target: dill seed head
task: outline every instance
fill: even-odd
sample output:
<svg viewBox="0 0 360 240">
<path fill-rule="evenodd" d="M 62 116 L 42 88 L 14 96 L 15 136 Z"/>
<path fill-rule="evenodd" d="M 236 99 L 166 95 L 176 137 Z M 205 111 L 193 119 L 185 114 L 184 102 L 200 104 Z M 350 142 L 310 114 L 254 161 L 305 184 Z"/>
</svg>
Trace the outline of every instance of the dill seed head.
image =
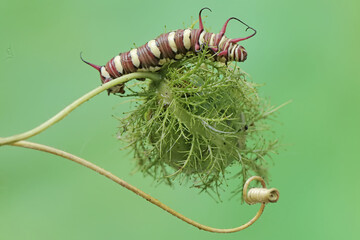
<svg viewBox="0 0 360 240">
<path fill-rule="evenodd" d="M 235 177 L 240 178 L 238 191 L 240 191 L 244 182 L 250 175 L 259 175 L 266 178 L 267 172 L 265 157 L 276 148 L 277 140 L 271 139 L 266 132 L 268 128 L 264 121 L 274 109 L 266 105 L 265 101 L 258 96 L 256 84 L 247 81 L 246 74 L 236 66 L 228 66 L 212 60 L 205 50 L 202 54 L 189 56 L 178 62 L 170 63 L 163 67 L 160 73 L 164 78 L 158 82 L 143 82 L 130 89 L 137 98 L 140 105 L 121 120 L 120 133 L 122 139 L 128 142 L 128 146 L 133 150 L 138 169 L 158 180 L 162 180 L 170 184 L 176 179 L 183 181 L 190 181 L 194 186 L 204 190 L 215 189 L 219 187 L 227 177 L 227 169 L 231 166 L 236 171 Z"/>
</svg>

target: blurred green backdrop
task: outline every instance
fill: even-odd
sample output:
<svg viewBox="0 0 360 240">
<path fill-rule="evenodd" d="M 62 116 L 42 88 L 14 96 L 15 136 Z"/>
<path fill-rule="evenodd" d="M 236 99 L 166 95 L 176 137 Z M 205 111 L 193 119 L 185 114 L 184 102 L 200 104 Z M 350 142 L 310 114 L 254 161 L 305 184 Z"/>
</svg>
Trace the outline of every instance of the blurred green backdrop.
<svg viewBox="0 0 360 240">
<path fill-rule="evenodd" d="M 182 28 L 188 25 L 202 7 L 210 7 L 214 12 L 206 12 L 206 26 L 216 33 L 228 17 L 235 16 L 240 18 L 258 30 L 257 36 L 243 43 L 249 54 L 248 59 L 241 67 L 252 76 L 253 81 L 267 84 L 261 88 L 262 96 L 270 98 L 272 103 L 278 105 L 292 98 L 294 102 L 281 110 L 278 119 L 281 124 L 275 124 L 278 135 L 286 146 L 275 159 L 270 171 L 272 176 L 271 186 L 277 187 L 281 193 L 280 201 L 267 207 L 264 214 L 256 224 L 243 232 L 225 235 L 204 232 L 184 223 L 96 173 L 55 156 L 30 150 L 6 146 L 0 148 L 0 239 L 222 239 L 359 239 L 360 209 L 358 203 L 360 197 L 357 174 L 360 164 L 358 155 L 360 114 L 359 107 L 360 1 L 311 0 L 297 1 L 278 0 L 180 1 L 78 1 L 2 0 L 0 4 L 0 136 L 5 137 L 31 129 L 52 116 L 81 95 L 99 85 L 99 74 L 80 61 L 78 52 L 83 51 L 86 59 L 97 64 L 103 64 L 117 53 L 129 50 L 135 44 L 139 46 L 162 33 L 165 25 L 167 30 Z M 196 190 L 180 186 L 173 188 L 158 186 L 140 174 L 130 175 L 133 168 L 132 155 L 119 151 L 120 143 L 116 140 L 117 120 L 113 117 L 129 109 L 130 104 L 121 104 L 122 99 L 103 93 L 80 107 L 61 122 L 30 140 L 59 148 L 90 160 L 111 171 L 187 216 L 207 225 L 226 228 L 238 226 L 253 216 L 259 206 L 242 205 L 235 200 L 216 203 L 205 194 L 198 195 Z M 230 23 L 227 37 L 239 37 L 239 23 Z"/>
</svg>

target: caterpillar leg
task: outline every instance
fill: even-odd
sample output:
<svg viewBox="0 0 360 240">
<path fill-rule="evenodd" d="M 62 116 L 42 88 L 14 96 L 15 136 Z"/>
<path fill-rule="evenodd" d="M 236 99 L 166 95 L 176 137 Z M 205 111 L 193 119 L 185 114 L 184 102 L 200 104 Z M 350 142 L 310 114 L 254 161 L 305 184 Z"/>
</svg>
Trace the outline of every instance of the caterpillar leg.
<svg viewBox="0 0 360 240">
<path fill-rule="evenodd" d="M 124 84 L 121 84 L 114 86 L 110 88 L 107 91 L 109 96 L 112 92 L 114 94 L 119 93 L 124 94 L 125 92 L 124 88 L 125 86 Z M 103 84 L 108 82 L 112 80 L 113 79 L 108 79 L 104 80 Z"/>
<path fill-rule="evenodd" d="M 202 45 L 196 44 L 195 47 L 195 51 L 196 53 L 200 52 L 204 49 L 205 43 L 201 44 Z"/>
</svg>

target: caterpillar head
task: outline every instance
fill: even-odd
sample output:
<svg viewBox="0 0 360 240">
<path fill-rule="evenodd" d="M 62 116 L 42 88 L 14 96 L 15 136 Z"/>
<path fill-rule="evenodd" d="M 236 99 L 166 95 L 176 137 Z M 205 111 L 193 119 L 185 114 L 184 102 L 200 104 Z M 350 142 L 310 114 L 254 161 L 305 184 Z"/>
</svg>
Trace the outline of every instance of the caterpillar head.
<svg viewBox="0 0 360 240">
<path fill-rule="evenodd" d="M 80 57 L 83 62 L 89 65 L 95 69 L 100 73 L 100 79 L 102 84 L 106 83 L 112 80 L 114 80 L 113 79 L 107 71 L 105 66 L 99 66 L 88 62 L 83 59 L 81 54 L 80 53 Z M 113 93 L 125 93 L 124 89 L 124 85 L 122 84 L 123 85 L 119 85 L 109 88 L 108 90 L 108 94 Z"/>
</svg>

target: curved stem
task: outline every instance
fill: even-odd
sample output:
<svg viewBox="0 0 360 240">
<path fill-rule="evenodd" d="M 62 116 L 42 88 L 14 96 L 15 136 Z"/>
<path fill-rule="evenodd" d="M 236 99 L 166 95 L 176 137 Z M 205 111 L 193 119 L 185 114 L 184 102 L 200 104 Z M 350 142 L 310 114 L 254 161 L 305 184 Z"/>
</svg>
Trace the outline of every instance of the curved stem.
<svg viewBox="0 0 360 240">
<path fill-rule="evenodd" d="M 51 118 L 37 127 L 26 132 L 8 137 L 4 138 L 0 138 L 0 145 L 10 144 L 20 140 L 24 140 L 40 133 L 64 118 L 71 112 L 79 106 L 93 97 L 106 90 L 110 88 L 119 84 L 123 84 L 133 79 L 140 78 L 149 78 L 153 80 L 160 80 L 161 76 L 157 73 L 143 72 L 137 72 L 135 73 L 127 74 L 102 85 L 94 89 L 81 97 L 66 107 L 61 111 Z"/>
<path fill-rule="evenodd" d="M 254 217 L 249 221 L 247 223 L 235 228 L 225 229 L 220 229 L 207 226 L 194 221 L 177 212 L 174 210 L 148 194 L 133 186 L 116 176 L 110 172 L 86 160 L 71 154 L 55 148 L 40 144 L 30 142 L 26 141 L 21 141 L 10 144 L 10 145 L 21 147 L 37 150 L 53 154 L 67 159 L 77 163 L 90 169 L 97 172 L 122 186 L 138 195 L 157 206 L 178 218 L 202 230 L 219 233 L 230 233 L 240 231 L 250 226 L 260 217 L 263 212 L 265 207 L 265 203 L 262 203 L 260 208 Z"/>
</svg>

